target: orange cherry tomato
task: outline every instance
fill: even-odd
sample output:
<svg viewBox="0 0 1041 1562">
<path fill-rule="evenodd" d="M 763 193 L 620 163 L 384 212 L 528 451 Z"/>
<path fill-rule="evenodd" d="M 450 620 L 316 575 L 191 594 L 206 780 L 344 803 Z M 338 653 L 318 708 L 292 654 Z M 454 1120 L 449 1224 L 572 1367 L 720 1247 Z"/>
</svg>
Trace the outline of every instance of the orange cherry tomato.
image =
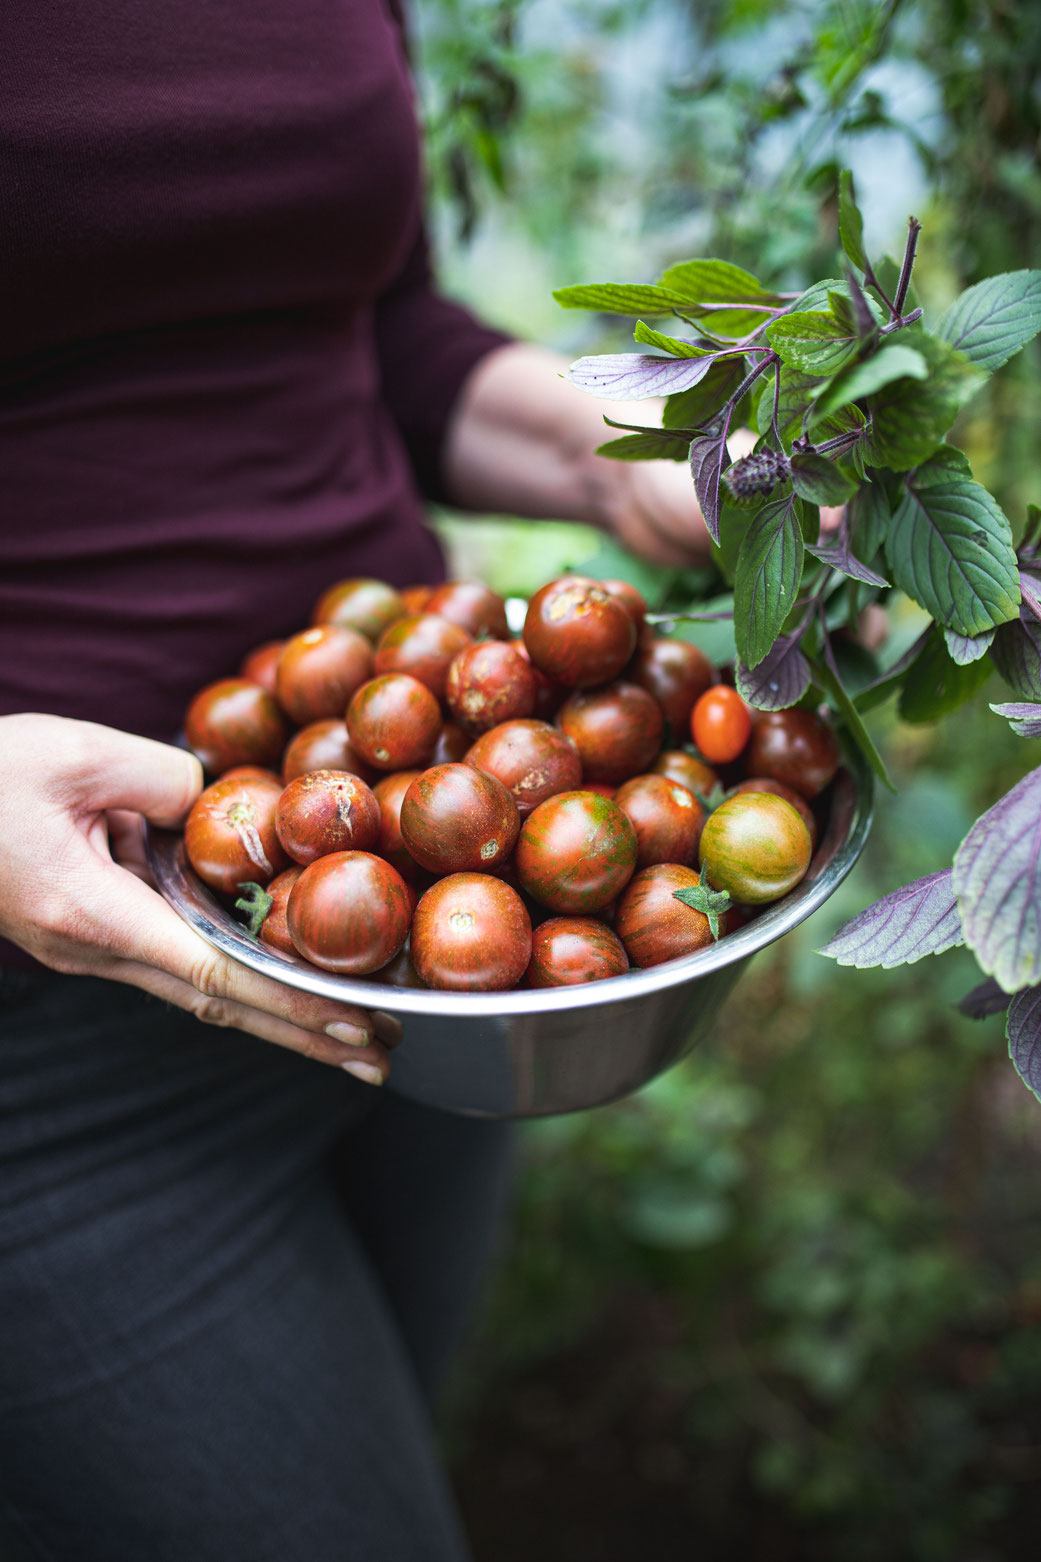
<svg viewBox="0 0 1041 1562">
<path fill-rule="evenodd" d="M 701 755 L 712 764 L 726 764 L 736 759 L 747 745 L 751 732 L 751 717 L 748 709 L 734 688 L 720 683 L 703 693 L 694 705 L 691 717 L 691 730 L 692 738 Z"/>
</svg>

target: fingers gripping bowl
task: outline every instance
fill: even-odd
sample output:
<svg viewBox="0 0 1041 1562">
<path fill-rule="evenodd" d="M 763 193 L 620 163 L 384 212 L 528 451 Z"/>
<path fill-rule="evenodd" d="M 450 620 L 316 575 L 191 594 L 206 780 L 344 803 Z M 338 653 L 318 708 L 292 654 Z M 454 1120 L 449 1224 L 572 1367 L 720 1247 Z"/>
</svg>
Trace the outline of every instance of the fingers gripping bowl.
<svg viewBox="0 0 1041 1562">
<path fill-rule="evenodd" d="M 515 1117 L 573 1111 L 626 1095 L 662 1072 L 705 1034 L 750 957 L 817 911 L 858 859 L 871 818 L 871 779 L 856 758 L 844 763 L 813 805 L 819 837 L 809 868 L 795 888 L 760 910 L 746 926 L 729 924 L 724 938 L 673 959 L 671 950 L 656 955 L 661 965 L 642 961 L 621 917 L 613 925 L 638 968 L 574 986 L 537 986 L 535 958 L 524 987 L 511 977 L 509 990 L 447 990 L 423 970 L 434 986 L 396 986 L 389 966 L 372 976 L 340 973 L 258 943 L 231 912 L 224 883 L 215 894 L 194 871 L 181 834 L 150 830 L 148 848 L 156 883 L 175 909 L 215 948 L 272 979 L 324 997 L 392 1012 L 405 1022 L 405 1039 L 395 1053 L 390 1087 L 415 1100 L 464 1114 Z M 589 914 L 585 907 L 545 902 L 532 919 L 546 929 Z M 698 877 L 691 867 L 643 867 L 642 874 Z M 618 939 L 598 922 L 601 940 L 623 958 Z M 432 905 L 450 878 L 441 878 L 424 893 Z M 654 788 L 646 776 L 629 788 L 649 798 Z M 650 772 L 646 755 L 629 772 Z M 574 777 L 562 774 L 560 792 L 574 786 Z M 611 910 L 591 913 L 610 922 Z M 488 886 L 506 886 L 496 875 Z M 580 676 L 603 676 L 598 668 Z M 501 870 L 510 882 L 510 863 Z"/>
</svg>

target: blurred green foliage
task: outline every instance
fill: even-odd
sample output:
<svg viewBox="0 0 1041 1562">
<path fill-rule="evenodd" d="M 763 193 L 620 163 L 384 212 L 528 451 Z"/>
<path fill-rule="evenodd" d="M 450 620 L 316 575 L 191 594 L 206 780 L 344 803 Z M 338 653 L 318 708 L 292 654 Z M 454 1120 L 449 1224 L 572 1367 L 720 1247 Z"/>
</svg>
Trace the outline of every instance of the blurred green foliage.
<svg viewBox="0 0 1041 1562">
<path fill-rule="evenodd" d="M 1037 758 L 986 706 L 1001 695 L 995 679 L 943 730 L 906 726 L 889 707 L 870 717 L 900 791 L 884 799 L 862 864 L 813 922 L 761 956 L 736 991 L 713 1043 L 632 1099 L 594 1112 L 525 1126 L 517 1213 L 501 1275 L 460 1383 L 451 1435 L 478 1562 L 703 1558 L 1010 1562 L 1034 1554 L 1041 1464 L 1041 1115 L 1005 1060 L 1001 1019 L 970 1023 L 952 1007 L 978 974 L 961 951 L 890 973 L 841 970 L 812 953 L 848 915 L 897 884 L 946 864 L 972 821 Z M 687 255 L 718 255 L 786 287 L 833 268 L 837 169 L 853 165 L 873 251 L 895 244 L 910 208 L 926 221 L 915 279 L 928 309 L 985 274 L 1035 263 L 1041 236 L 1041 7 L 990 0 L 555 0 L 423 0 L 414 8 L 442 264 L 452 287 L 506 326 L 575 353 L 625 347 L 619 322 L 556 311 L 549 290 L 571 282 L 647 277 Z M 632 578 L 657 602 L 675 604 L 718 589 L 712 577 L 649 571 L 581 528 L 445 518 L 458 563 L 519 594 L 570 565 Z M 1035 450 L 1041 389 L 1036 343 L 971 406 L 955 436 L 1017 526 L 1038 491 Z M 893 654 L 919 630 L 908 603 L 893 603 Z M 718 661 L 730 654 L 725 629 L 683 626 Z M 625 1527 L 615 1493 L 622 1489 L 639 1516 L 638 1545 Z"/>
</svg>

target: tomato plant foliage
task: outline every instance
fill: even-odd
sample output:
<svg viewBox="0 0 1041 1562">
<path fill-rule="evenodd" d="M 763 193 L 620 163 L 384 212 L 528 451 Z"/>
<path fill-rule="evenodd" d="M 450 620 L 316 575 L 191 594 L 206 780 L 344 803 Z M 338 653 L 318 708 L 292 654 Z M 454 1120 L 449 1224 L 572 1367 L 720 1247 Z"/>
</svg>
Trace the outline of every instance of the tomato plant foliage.
<svg viewBox="0 0 1041 1562">
<path fill-rule="evenodd" d="M 731 566 L 735 681 L 744 700 L 765 711 L 825 700 L 881 780 L 890 783 L 861 714 L 895 694 L 908 721 L 933 721 L 962 705 L 996 667 L 1016 699 L 991 708 L 1025 738 L 1041 735 L 1041 511 L 1031 506 L 1018 550 L 1010 520 L 947 437 L 960 411 L 991 375 L 1041 331 L 1041 271 L 1022 269 L 987 278 L 964 291 L 934 322 L 914 300 L 912 276 L 921 224 L 910 217 L 902 265 L 872 264 L 850 174 L 838 179 L 838 223 L 845 276 L 821 280 L 798 295 L 775 292 L 743 268 L 708 258 L 673 264 L 654 285 L 603 283 L 566 287 L 554 295 L 561 306 L 638 317 L 633 337 L 643 351 L 582 358 L 568 372 L 577 387 L 620 400 L 666 397 L 660 427 L 634 422 L 599 452 L 623 460 L 669 457 L 687 462 L 708 530 Z M 894 966 L 967 943 L 989 980 L 984 999 L 967 998 L 967 1012 L 989 1013 L 1010 1000 L 1008 1034 L 1013 1061 L 1026 1083 L 1041 1097 L 1041 769 L 1032 772 L 975 823 L 951 866 L 892 893 L 842 928 L 823 952 L 846 964 Z M 934 622 L 907 653 L 868 681 L 847 688 L 840 631 L 894 586 L 916 602 Z M 751 424 L 759 434 L 753 452 L 732 462 L 727 442 L 733 429 Z M 844 506 L 839 524 L 820 531 L 823 507 Z M 680 333 L 659 327 L 666 315 L 683 323 Z"/>
</svg>

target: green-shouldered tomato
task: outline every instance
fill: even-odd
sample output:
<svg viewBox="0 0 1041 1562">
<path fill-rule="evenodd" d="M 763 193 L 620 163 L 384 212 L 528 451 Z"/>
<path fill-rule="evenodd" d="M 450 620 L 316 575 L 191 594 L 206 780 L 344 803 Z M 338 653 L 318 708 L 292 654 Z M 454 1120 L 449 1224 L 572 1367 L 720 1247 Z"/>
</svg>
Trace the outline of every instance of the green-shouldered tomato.
<svg viewBox="0 0 1041 1562">
<path fill-rule="evenodd" d="M 579 790 L 550 797 L 533 811 L 522 826 L 515 852 L 516 873 L 524 890 L 542 904 L 559 913 L 584 915 L 598 911 L 615 897 L 635 871 L 638 841 L 631 822 L 615 802 L 591 792 Z"/>
<path fill-rule="evenodd" d="M 812 842 L 805 823 L 792 805 L 774 794 L 759 792 L 748 792 L 727 797 L 709 816 L 702 830 L 699 852 L 703 875 L 714 888 L 726 890 L 738 902 L 755 905 L 776 900 L 794 888 L 806 874 L 812 855 Z"/>
</svg>

